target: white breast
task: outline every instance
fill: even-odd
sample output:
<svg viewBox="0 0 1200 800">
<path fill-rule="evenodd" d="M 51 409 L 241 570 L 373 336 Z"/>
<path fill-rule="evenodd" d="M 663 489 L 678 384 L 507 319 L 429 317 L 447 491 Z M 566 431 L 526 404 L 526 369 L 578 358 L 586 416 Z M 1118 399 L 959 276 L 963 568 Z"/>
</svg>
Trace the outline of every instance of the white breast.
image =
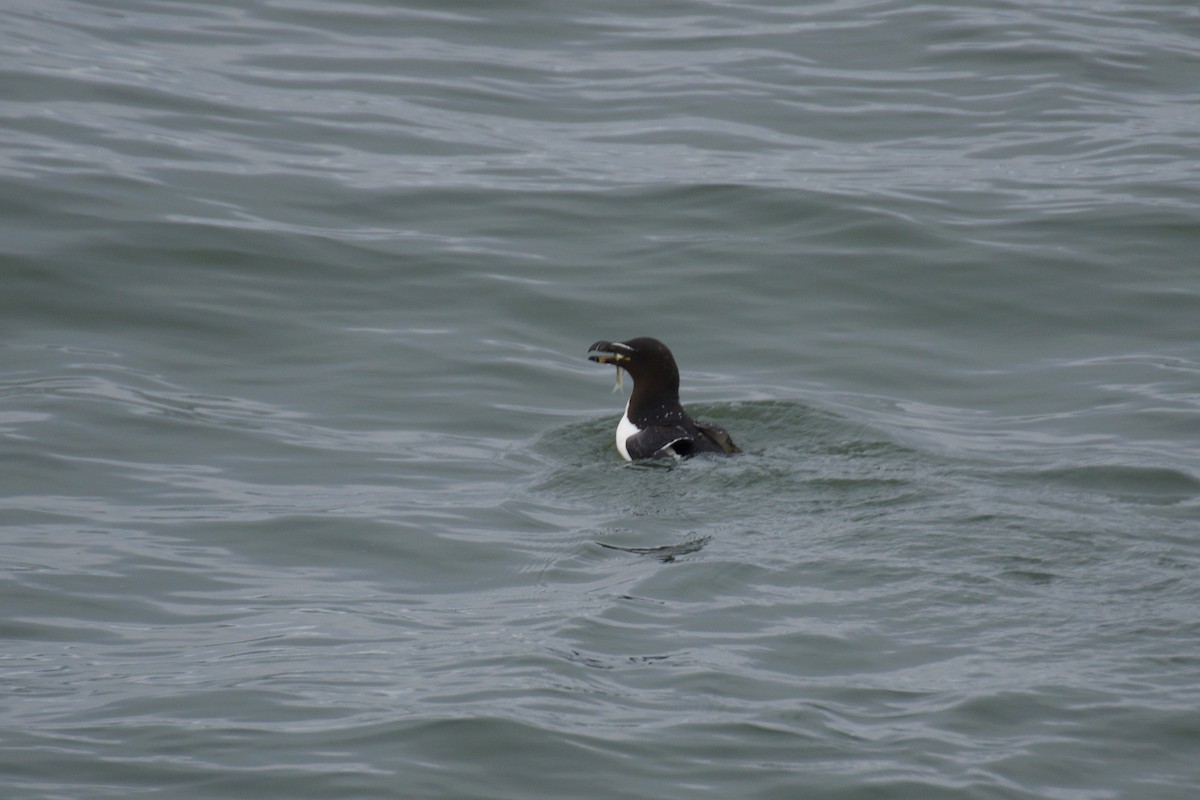
<svg viewBox="0 0 1200 800">
<path fill-rule="evenodd" d="M 616 446 L 623 458 L 627 461 L 633 461 L 630 456 L 626 447 L 626 440 L 631 436 L 640 432 L 640 429 L 631 422 L 628 415 L 628 401 L 625 410 L 616 430 Z"/>
</svg>

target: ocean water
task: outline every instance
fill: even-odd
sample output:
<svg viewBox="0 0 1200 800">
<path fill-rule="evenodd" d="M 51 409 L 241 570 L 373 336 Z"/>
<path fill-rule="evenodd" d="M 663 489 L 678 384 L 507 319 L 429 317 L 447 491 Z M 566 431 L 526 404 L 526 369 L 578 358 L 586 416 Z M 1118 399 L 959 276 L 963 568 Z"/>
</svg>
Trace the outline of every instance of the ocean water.
<svg viewBox="0 0 1200 800">
<path fill-rule="evenodd" d="M 1193 798 L 1200 774 L 1200 10 L 1188 2 L 715 2 L 259 2 L 16 0 L 0 11 L 0 619 L 0 785 L 4 798 L 988 798 Z M 590 342 L 645 335 L 667 341 L 682 367 L 684 405 L 729 429 L 745 454 L 662 466 L 622 464 L 611 439 L 624 402 L 609 370 L 585 360 Z"/>
</svg>

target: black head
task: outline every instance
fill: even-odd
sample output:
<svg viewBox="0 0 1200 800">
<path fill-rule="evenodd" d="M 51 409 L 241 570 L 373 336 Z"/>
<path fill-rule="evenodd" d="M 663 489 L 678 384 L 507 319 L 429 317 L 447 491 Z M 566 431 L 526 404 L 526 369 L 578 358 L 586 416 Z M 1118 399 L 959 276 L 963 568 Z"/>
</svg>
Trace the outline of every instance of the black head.
<svg viewBox="0 0 1200 800">
<path fill-rule="evenodd" d="M 627 371 L 634 381 L 636 394 L 639 390 L 661 393 L 677 399 L 679 386 L 679 372 L 674 358 L 667 346 L 657 339 L 646 337 L 640 337 L 620 342 L 598 341 L 589 348 L 589 359 L 598 363 L 611 364 Z"/>
</svg>

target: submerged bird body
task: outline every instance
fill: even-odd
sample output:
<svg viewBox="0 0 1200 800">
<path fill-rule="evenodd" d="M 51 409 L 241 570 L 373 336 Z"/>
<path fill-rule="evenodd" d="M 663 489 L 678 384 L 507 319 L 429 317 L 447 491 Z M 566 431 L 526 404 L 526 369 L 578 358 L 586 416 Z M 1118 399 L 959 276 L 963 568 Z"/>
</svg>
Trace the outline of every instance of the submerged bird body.
<svg viewBox="0 0 1200 800">
<path fill-rule="evenodd" d="M 681 458 L 701 453 L 730 454 L 741 452 L 721 426 L 694 420 L 686 413 L 679 402 L 679 372 L 671 351 L 660 341 L 646 336 L 621 342 L 598 341 L 589 348 L 589 359 L 598 363 L 611 364 L 628 372 L 635 384 L 616 434 L 617 448 L 624 458 L 631 461 L 649 458 Z"/>
</svg>

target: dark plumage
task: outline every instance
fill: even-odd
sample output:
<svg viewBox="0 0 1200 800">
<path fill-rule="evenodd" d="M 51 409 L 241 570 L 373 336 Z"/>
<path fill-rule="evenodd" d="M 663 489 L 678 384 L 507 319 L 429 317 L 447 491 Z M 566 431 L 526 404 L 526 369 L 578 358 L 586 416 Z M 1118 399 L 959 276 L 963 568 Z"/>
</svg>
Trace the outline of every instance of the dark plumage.
<svg viewBox="0 0 1200 800">
<path fill-rule="evenodd" d="M 610 364 L 627 371 L 635 384 L 617 431 L 617 448 L 627 460 L 668 457 L 675 458 L 688 457 L 700 453 L 731 454 L 741 452 L 724 429 L 714 424 L 694 420 L 684 410 L 679 401 L 679 372 L 672 353 L 661 341 L 646 336 L 620 342 L 598 341 L 589 348 L 589 359 L 598 363 Z"/>
</svg>

